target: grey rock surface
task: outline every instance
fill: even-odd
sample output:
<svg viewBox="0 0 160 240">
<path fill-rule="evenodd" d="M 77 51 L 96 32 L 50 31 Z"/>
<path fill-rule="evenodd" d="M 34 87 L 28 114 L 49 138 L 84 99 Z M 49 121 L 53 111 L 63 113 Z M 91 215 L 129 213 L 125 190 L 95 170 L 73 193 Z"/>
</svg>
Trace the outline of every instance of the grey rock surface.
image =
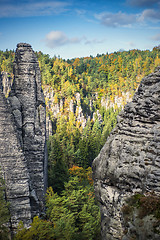
<svg viewBox="0 0 160 240">
<path fill-rule="evenodd" d="M 160 67 L 158 67 L 156 71 L 143 79 L 138 89 L 133 98 L 132 102 L 128 103 L 118 117 L 118 122 L 116 128 L 111 133 L 106 143 L 98 156 L 93 163 L 93 174 L 95 185 L 95 193 L 100 203 L 101 217 L 102 239 L 105 240 L 125 239 L 129 240 L 130 238 L 125 236 L 124 231 L 124 224 L 122 210 L 123 205 L 128 197 L 136 193 L 155 192 L 156 194 L 160 194 Z M 157 239 L 157 235 L 152 234 L 152 239 Z"/>
<path fill-rule="evenodd" d="M 17 136 L 16 128 L 14 124 L 14 119 L 6 100 L 0 89 L 0 169 L 5 180 L 6 190 L 6 197 L 8 202 L 10 202 L 11 226 L 12 230 L 16 228 L 19 221 L 22 220 L 27 228 L 31 222 L 31 208 L 30 204 L 29 181 L 29 174 L 25 157 L 21 148 L 21 146 Z"/>
<path fill-rule="evenodd" d="M 8 96 L 11 89 L 12 83 L 13 83 L 13 79 L 10 75 L 10 74 L 4 71 L 3 70 L 0 74 L 1 88 L 1 89 L 5 96 Z"/>
<path fill-rule="evenodd" d="M 36 215 L 42 215 L 44 208 L 44 196 L 47 185 L 47 160 L 46 137 L 46 111 L 44 98 L 41 86 L 41 76 L 38 61 L 36 56 L 30 45 L 25 43 L 19 43 L 17 47 L 15 55 L 14 70 L 14 78 L 12 87 L 8 97 L 6 105 L 2 102 L 2 111 L 8 108 L 10 112 L 10 118 L 6 128 L 6 132 L 2 131 L 1 137 L 2 141 L 6 140 L 7 144 L 3 146 L 4 151 L 14 157 L 6 161 L 1 157 L 0 163 L 4 163 L 3 173 L 6 183 L 8 189 L 8 179 L 17 173 L 17 179 L 10 180 L 12 188 L 13 189 L 7 190 L 7 197 L 10 201 L 10 195 L 14 194 L 14 199 L 19 198 L 20 193 L 24 199 L 25 195 L 29 198 L 30 220 Z M 16 140 L 14 140 L 15 149 L 17 149 L 17 152 L 9 148 L 8 143 L 13 141 L 13 137 L 9 133 L 7 129 L 11 121 L 12 121 L 13 130 Z M 16 208 L 17 201 L 12 201 L 11 208 L 13 209 L 12 218 L 17 215 Z M 23 211 L 23 204 L 20 204 L 21 212 L 19 210 L 19 219 L 24 221 L 27 226 L 29 224 L 24 220 Z M 21 152 L 24 160 L 19 163 L 19 165 L 15 164 L 18 156 Z M 21 188 L 20 186 L 17 194 L 16 190 L 16 184 L 21 183 Z M 23 184 L 23 175 L 25 176 L 26 186 Z M 26 173 L 19 172 L 22 167 Z M 4 98 L 3 93 L 0 93 L 3 100 Z M 21 162 L 24 162 L 25 166 L 21 166 Z M 14 226 L 19 223 L 15 220 Z M 2 129 L 2 125 L 0 125 L 1 131 Z M 10 166 L 15 165 L 14 168 Z M 6 119 L 8 114 L 6 113 Z M 7 170 L 9 167 L 10 171 Z"/>
</svg>

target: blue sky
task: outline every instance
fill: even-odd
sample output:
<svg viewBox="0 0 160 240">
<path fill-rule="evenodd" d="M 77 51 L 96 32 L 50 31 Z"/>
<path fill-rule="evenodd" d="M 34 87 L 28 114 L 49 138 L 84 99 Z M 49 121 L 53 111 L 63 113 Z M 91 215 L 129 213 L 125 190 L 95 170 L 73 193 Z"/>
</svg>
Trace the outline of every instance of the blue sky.
<svg viewBox="0 0 160 240">
<path fill-rule="evenodd" d="M 118 51 L 121 49 L 127 50 L 132 49 L 151 49 L 160 44 L 160 0 L 84 0 L 10 0 L 0 0 L 0 50 L 12 49 L 16 49 L 17 43 L 22 42 L 30 43 L 35 51 L 41 51 L 53 57 L 55 55 L 67 59 L 67 58 L 82 57 L 104 53 Z"/>
</svg>

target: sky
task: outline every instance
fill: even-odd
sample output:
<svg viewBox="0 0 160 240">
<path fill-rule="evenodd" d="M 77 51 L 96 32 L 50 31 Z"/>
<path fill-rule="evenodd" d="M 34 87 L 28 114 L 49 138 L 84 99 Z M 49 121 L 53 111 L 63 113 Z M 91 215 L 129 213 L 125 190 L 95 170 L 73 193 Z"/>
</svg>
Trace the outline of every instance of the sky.
<svg viewBox="0 0 160 240">
<path fill-rule="evenodd" d="M 45 54 L 49 54 L 50 57 L 59 56 L 64 59 L 69 59 L 79 57 L 95 56 L 98 54 L 104 54 L 122 50 L 136 49 L 145 50 L 147 49 L 152 50 L 154 46 L 160 45 L 160 0 L 0 0 L 0 50 L 4 51 L 7 49 L 15 50 L 18 43 L 23 42 L 31 44 L 34 51 L 41 51 Z"/>
</svg>

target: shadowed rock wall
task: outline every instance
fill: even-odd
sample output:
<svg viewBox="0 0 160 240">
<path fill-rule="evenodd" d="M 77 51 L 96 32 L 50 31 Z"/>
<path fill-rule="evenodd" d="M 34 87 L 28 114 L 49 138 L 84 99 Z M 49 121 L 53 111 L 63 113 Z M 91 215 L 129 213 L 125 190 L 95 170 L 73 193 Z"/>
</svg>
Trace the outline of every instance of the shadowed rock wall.
<svg viewBox="0 0 160 240">
<path fill-rule="evenodd" d="M 132 239 L 124 235 L 124 224 L 122 211 L 122 207 L 128 197 L 136 193 L 154 192 L 160 195 L 160 66 L 156 71 L 143 79 L 138 89 L 133 98 L 132 102 L 126 105 L 123 111 L 119 114 L 117 126 L 112 132 L 97 158 L 93 161 L 93 174 L 95 185 L 95 189 L 96 195 L 100 203 L 101 215 L 102 239 L 107 240 L 123 239 L 127 240 Z M 152 237 L 147 239 L 159 239 L 156 234 L 153 233 Z M 143 239 L 140 236 L 138 239 Z"/>
</svg>

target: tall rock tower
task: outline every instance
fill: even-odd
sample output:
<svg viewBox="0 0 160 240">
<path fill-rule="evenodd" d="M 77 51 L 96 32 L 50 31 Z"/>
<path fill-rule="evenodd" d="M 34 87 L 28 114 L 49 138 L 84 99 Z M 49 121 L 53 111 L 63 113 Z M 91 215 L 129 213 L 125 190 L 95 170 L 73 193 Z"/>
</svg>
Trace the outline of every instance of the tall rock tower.
<svg viewBox="0 0 160 240">
<path fill-rule="evenodd" d="M 15 55 L 14 70 L 14 80 L 8 99 L 8 105 L 7 107 L 2 104 L 3 109 L 9 108 L 10 113 L 12 120 L 11 119 L 15 132 L 14 134 L 17 139 L 14 143 L 16 145 L 15 150 L 17 147 L 23 156 L 23 168 L 26 175 L 27 192 L 27 196 L 29 199 L 29 205 L 31 218 L 42 213 L 44 209 L 44 196 L 47 184 L 47 162 L 46 139 L 46 126 L 45 103 L 41 85 L 41 76 L 37 58 L 30 45 L 25 43 L 19 43 L 17 47 Z M 15 172 L 19 173 L 20 170 L 16 158 L 15 152 L 12 148 L 11 152 L 14 158 L 6 162 L 0 160 L 5 165 L 9 167 L 14 161 L 16 165 L 14 169 L 10 169 L 10 173 L 4 169 L 2 169 L 7 188 L 8 186 L 8 174 L 14 176 Z M 22 182 L 23 176 L 23 172 L 21 172 L 22 178 L 9 180 L 12 182 Z M 10 190 L 7 190 L 7 197 L 9 200 Z M 13 195 L 18 198 L 18 197 L 12 188 Z M 19 220 L 23 220 L 23 216 L 19 216 Z M 4 96 L 0 97 L 4 100 Z M 11 136 L 7 135 L 8 139 Z M 4 137 L 2 132 L 2 139 Z M 23 203 L 21 206 L 23 210 Z M 7 153 L 7 146 L 6 151 Z"/>
</svg>

